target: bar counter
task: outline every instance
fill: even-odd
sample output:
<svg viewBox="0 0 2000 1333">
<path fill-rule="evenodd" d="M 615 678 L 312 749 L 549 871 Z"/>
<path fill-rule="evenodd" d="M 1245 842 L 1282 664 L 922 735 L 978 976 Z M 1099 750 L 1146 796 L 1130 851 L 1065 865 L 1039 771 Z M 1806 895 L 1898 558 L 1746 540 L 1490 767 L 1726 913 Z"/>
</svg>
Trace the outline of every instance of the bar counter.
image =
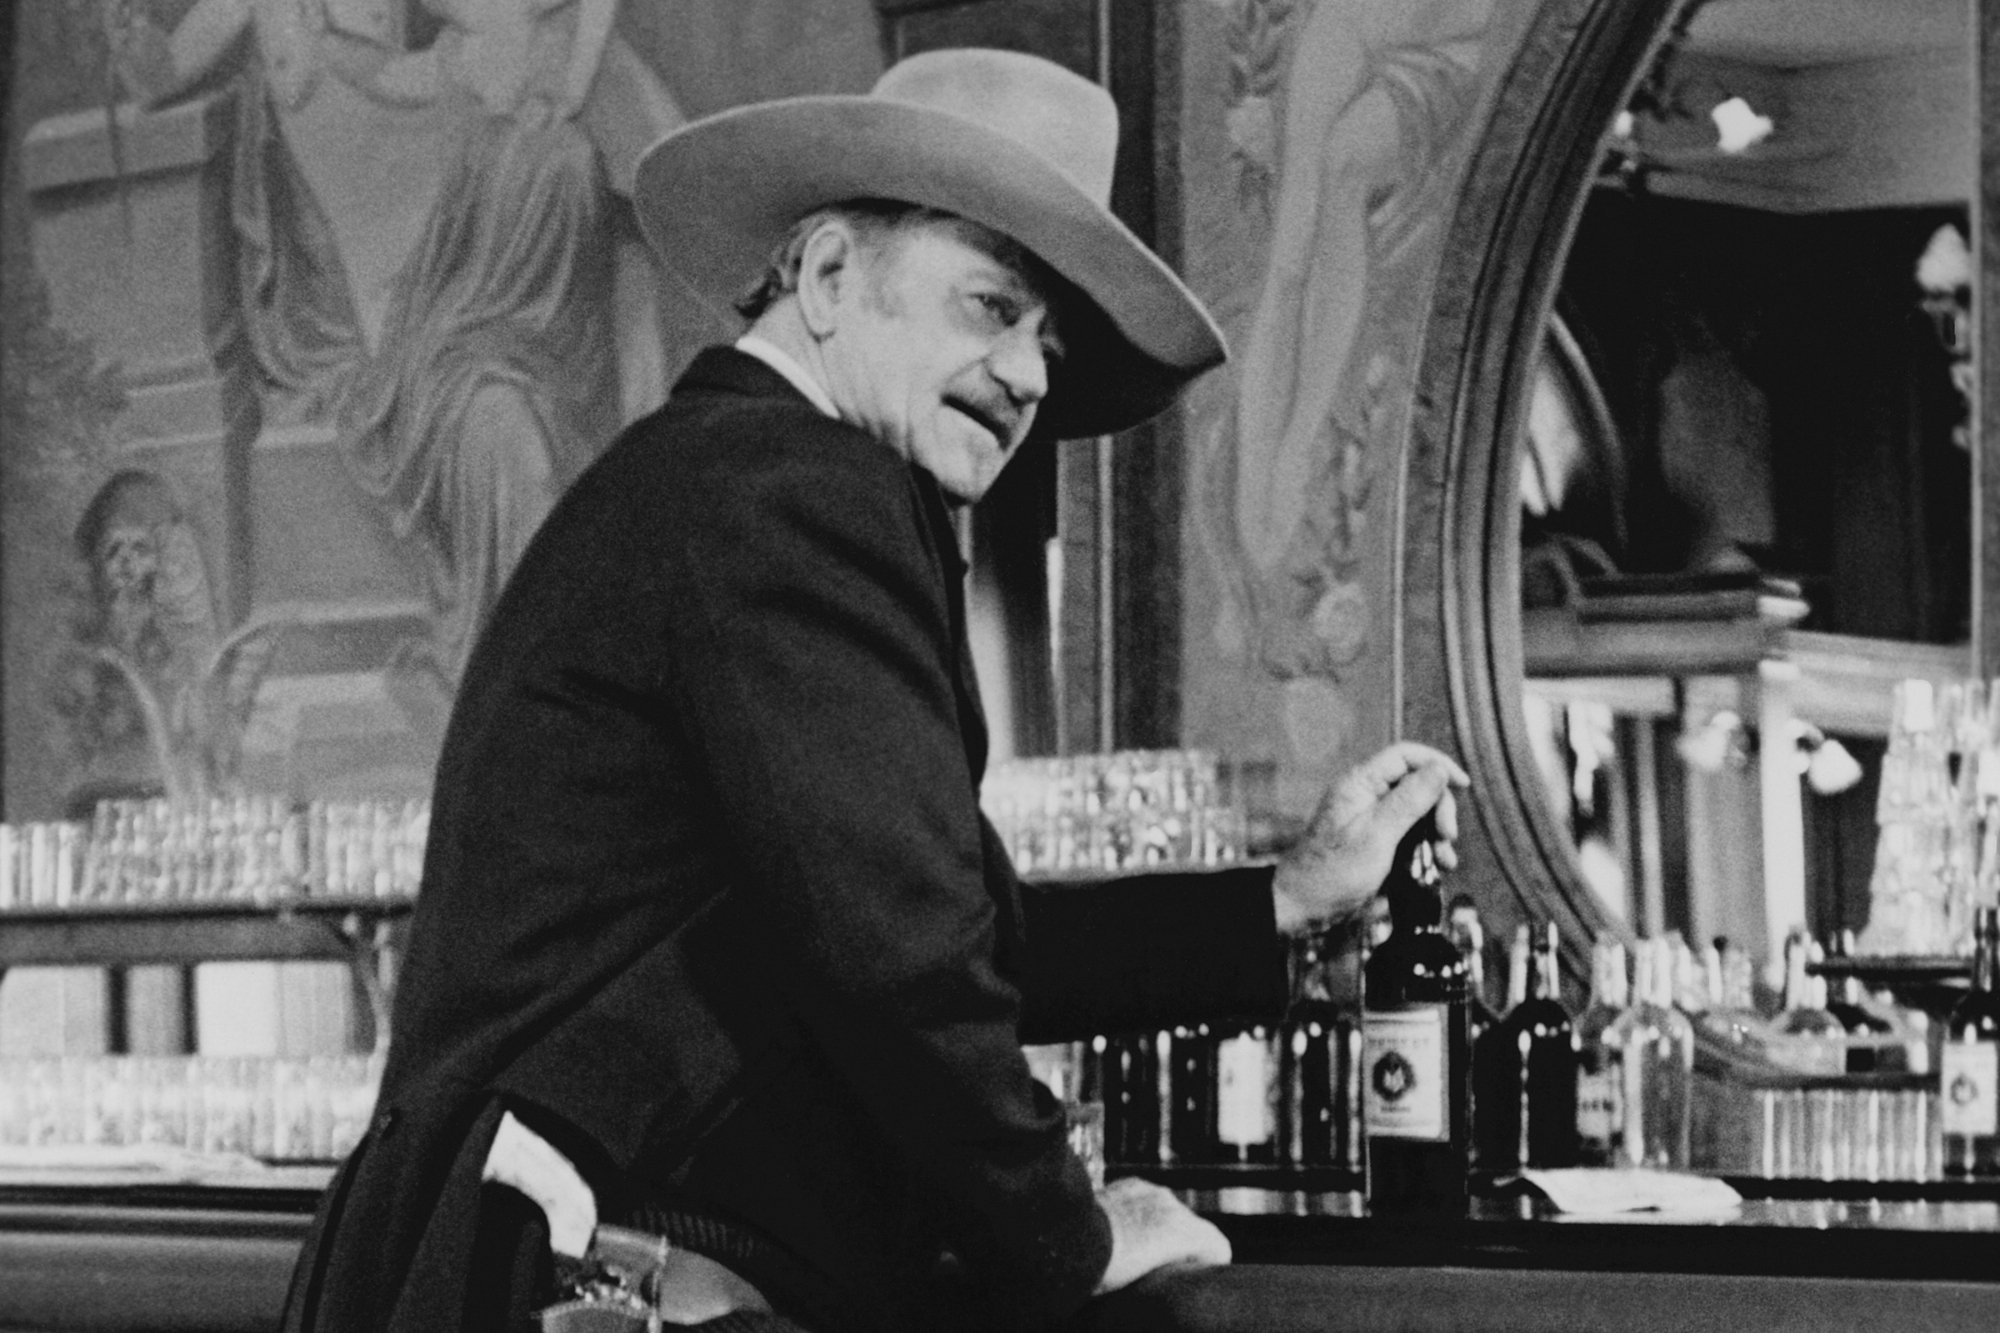
<svg viewBox="0 0 2000 1333">
<path fill-rule="evenodd" d="M 1477 1199 L 1470 1217 L 1444 1221 L 1369 1218 L 1350 1190 L 1292 1191 L 1252 1185 L 1188 1189 L 1184 1196 L 1230 1235 L 1238 1260 L 1231 1268 L 1160 1273 L 1090 1308 L 1077 1333 L 1383 1333 L 1406 1330 L 1728 1329 L 1733 1330 L 2000 1330 L 2000 1203 L 1989 1198 L 1873 1199 L 1751 1198 L 1728 1216 L 1670 1219 L 1642 1213 L 1580 1219 L 1549 1215 L 1546 1205 L 1526 1198 Z M 98 1329 L 259 1333 L 272 1328 L 317 1194 L 295 1171 L 272 1184 L 203 1184 L 9 1179 L 0 1185 L 0 1330 L 11 1333 Z"/>
</svg>

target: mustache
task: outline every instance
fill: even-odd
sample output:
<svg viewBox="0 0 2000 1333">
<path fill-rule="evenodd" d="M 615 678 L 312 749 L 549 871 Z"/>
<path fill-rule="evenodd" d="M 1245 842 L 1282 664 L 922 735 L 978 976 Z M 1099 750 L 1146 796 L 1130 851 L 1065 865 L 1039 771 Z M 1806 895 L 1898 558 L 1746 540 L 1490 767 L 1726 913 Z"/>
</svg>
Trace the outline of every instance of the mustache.
<svg viewBox="0 0 2000 1333">
<path fill-rule="evenodd" d="M 978 421 L 1002 440 L 1010 443 L 1015 440 L 1027 415 L 1027 410 L 1015 404 L 1005 394 L 974 394 L 958 393 L 947 399 L 950 405 Z"/>
</svg>

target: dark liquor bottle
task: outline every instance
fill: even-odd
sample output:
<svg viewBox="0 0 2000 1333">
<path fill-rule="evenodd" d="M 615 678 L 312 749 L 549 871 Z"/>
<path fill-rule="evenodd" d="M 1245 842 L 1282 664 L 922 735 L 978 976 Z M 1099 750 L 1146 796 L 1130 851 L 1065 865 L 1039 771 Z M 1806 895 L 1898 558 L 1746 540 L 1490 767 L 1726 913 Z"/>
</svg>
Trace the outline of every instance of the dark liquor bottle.
<svg viewBox="0 0 2000 1333">
<path fill-rule="evenodd" d="M 1940 1101 L 1944 1171 L 1953 1176 L 2000 1176 L 2000 908 L 1978 907 L 1973 926 L 1975 949 L 1972 987 L 1948 1017 L 1941 1048 Z"/>
<path fill-rule="evenodd" d="M 1448 935 L 1464 957 L 1468 967 L 1467 987 L 1470 1030 L 1475 1044 L 1481 1034 L 1498 1020 L 1499 1012 L 1493 1007 L 1487 988 L 1485 962 L 1486 939 L 1484 925 L 1476 904 L 1469 895 L 1461 893 L 1453 897 L 1448 909 L 1446 929 Z"/>
<path fill-rule="evenodd" d="M 1347 1038 L 1353 1022 L 1334 998 L 1325 936 L 1307 932 L 1292 943 L 1292 996 L 1280 1038 L 1279 1156 L 1288 1166 L 1325 1167 L 1343 1163 L 1344 1083 Z"/>
<path fill-rule="evenodd" d="M 1217 1043 L 1208 1023 L 1175 1026 L 1163 1047 L 1169 1103 L 1166 1125 L 1167 1142 L 1163 1155 L 1170 1162 L 1185 1164 L 1211 1164 L 1218 1159 L 1216 1089 L 1216 1065 Z"/>
<path fill-rule="evenodd" d="M 1095 1075 L 1098 1099 L 1103 1106 L 1106 1162 L 1119 1165 L 1157 1165 L 1161 1148 L 1158 1046 L 1155 1033 L 1100 1036 L 1092 1041 L 1090 1069 Z"/>
<path fill-rule="evenodd" d="M 1363 989 L 1362 1062 L 1367 1201 L 1372 1212 L 1462 1214 L 1466 1206 L 1470 1132 L 1469 1043 L 1465 961 L 1441 929 L 1440 875 L 1433 856 L 1434 820 L 1426 815 L 1402 840 L 1382 889 L 1391 917 L 1391 933 L 1373 949 L 1365 968 Z"/>
<path fill-rule="evenodd" d="M 1524 923 L 1516 928 L 1509 952 L 1505 1010 L 1481 1029 L 1477 1019 L 1472 1017 L 1471 1080 L 1473 1165 L 1482 1172 L 1510 1172 L 1520 1167 L 1519 1142 L 1521 1130 L 1521 1070 L 1517 1033 L 1508 1025 L 1512 1015 L 1529 997 L 1530 928 Z"/>
<path fill-rule="evenodd" d="M 1574 1165 L 1577 1157 L 1577 1053 L 1571 1017 L 1561 1002 L 1556 929 L 1548 922 L 1532 932 L 1525 924 L 1518 929 L 1510 973 L 1510 993 L 1520 997 L 1475 1047 L 1475 1141 L 1481 1170 L 1505 1173 L 1529 1166 L 1550 1168 Z"/>
<path fill-rule="evenodd" d="M 1571 1017 L 1560 998 L 1559 941 L 1557 926 L 1549 921 L 1538 928 L 1531 963 L 1531 994 L 1509 1017 L 1508 1025 L 1515 1036 L 1521 1074 L 1519 1151 L 1523 1166 L 1538 1168 L 1563 1168 L 1577 1164 L 1577 1044 Z"/>
</svg>

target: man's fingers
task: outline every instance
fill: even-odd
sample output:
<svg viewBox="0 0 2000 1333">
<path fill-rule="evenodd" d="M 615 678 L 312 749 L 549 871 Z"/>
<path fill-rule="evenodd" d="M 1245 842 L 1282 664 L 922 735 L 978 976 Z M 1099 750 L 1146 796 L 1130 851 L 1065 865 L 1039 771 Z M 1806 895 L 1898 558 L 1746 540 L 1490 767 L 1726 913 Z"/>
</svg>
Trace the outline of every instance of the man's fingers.
<svg viewBox="0 0 2000 1333">
<path fill-rule="evenodd" d="M 1374 754 L 1360 766 L 1360 771 L 1381 788 L 1391 788 L 1408 774 L 1428 768 L 1441 769 L 1450 785 L 1470 786 L 1470 777 L 1458 763 L 1442 751 L 1420 742 L 1402 741 L 1390 744 Z"/>
<path fill-rule="evenodd" d="M 1440 808 L 1439 831 L 1445 837 L 1444 820 L 1451 817 L 1455 828 L 1455 806 L 1450 812 L 1442 809 L 1451 781 L 1450 772 L 1442 766 L 1425 765 L 1410 772 L 1392 787 L 1381 802 L 1385 814 L 1405 830 L 1433 808 Z"/>
<path fill-rule="evenodd" d="M 1436 821 L 1440 839 L 1447 843 L 1454 841 L 1459 834 L 1458 808 L 1456 797 L 1448 784 L 1442 790 L 1436 803 L 1437 817 Z"/>
</svg>

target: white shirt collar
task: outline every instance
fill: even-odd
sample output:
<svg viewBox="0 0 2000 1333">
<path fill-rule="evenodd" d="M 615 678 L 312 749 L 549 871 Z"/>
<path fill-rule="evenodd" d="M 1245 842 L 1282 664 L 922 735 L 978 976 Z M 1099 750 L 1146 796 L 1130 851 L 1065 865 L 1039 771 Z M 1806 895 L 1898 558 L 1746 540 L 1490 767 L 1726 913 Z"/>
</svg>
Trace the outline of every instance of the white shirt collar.
<svg viewBox="0 0 2000 1333">
<path fill-rule="evenodd" d="M 753 333 L 746 333 L 735 342 L 736 349 L 757 358 L 772 368 L 803 394 L 821 413 L 830 418 L 839 419 L 839 412 L 827 391 L 797 360 L 771 341 Z"/>
</svg>

